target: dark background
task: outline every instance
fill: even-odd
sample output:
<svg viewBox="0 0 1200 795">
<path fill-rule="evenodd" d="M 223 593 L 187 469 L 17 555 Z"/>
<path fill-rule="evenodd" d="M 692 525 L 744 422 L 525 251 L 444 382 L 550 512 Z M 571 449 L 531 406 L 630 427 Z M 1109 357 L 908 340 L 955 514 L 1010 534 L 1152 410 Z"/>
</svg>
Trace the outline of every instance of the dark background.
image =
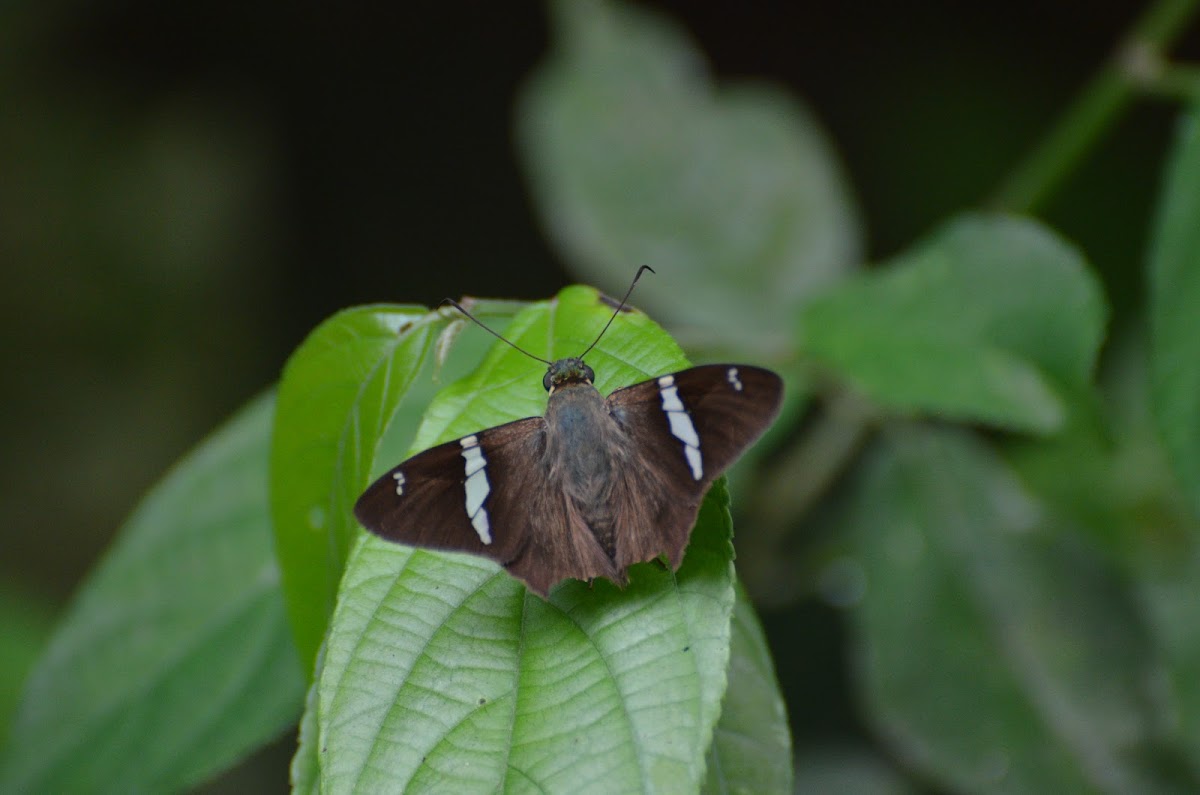
<svg viewBox="0 0 1200 795">
<path fill-rule="evenodd" d="M 0 596 L 49 621 L 102 551 L 139 497 L 208 430 L 276 378 L 289 351 L 322 319 L 345 305 L 382 301 L 434 303 L 450 295 L 543 298 L 574 279 L 542 235 L 526 192 L 512 140 L 514 95 L 551 44 L 543 6 L 535 4 L 108 3 L 11 4 L 0 13 L 0 309 L 0 366 L 5 374 L 0 499 L 10 529 L 0 536 Z M 781 4 L 767 8 L 708 2 L 648 3 L 670 14 L 694 35 L 720 79 L 768 79 L 785 85 L 814 109 L 843 158 L 866 219 L 872 261 L 894 254 L 948 213 L 982 202 L 1064 109 L 1128 29 L 1140 8 L 1119 3 L 899 4 Z M 1145 229 L 1175 108 L 1147 101 L 1134 108 L 1044 211 L 1049 221 L 1079 244 L 1104 275 L 1119 325 L 1138 301 Z M 820 608 L 805 606 L 803 619 L 817 629 L 802 660 L 786 637 L 797 615 L 766 615 L 799 744 L 861 731 L 839 694 L 805 692 L 805 684 L 839 676 L 837 623 Z M 274 757 L 286 759 L 292 740 L 286 737 Z M 1195 34 L 1179 51 L 1196 52 Z"/>
</svg>

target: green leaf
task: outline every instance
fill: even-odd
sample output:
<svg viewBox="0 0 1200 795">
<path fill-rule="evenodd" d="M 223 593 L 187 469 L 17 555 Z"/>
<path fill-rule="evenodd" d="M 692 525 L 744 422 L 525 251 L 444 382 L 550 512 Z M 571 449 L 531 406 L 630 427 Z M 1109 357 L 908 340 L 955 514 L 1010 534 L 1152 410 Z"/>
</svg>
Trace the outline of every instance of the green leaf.
<svg viewBox="0 0 1200 795">
<path fill-rule="evenodd" d="M 682 567 L 674 574 L 651 562 L 631 567 L 631 583 L 623 592 L 607 581 L 563 583 L 544 602 L 490 561 L 470 556 L 416 550 L 369 537 L 352 552 L 331 627 L 319 688 L 318 714 L 323 790 L 425 789 L 436 785 L 456 792 L 493 791 L 502 788 L 614 792 L 696 789 L 704 778 L 704 761 L 724 690 L 734 596 L 727 493 L 719 484 L 707 496 Z M 444 389 L 429 410 L 414 447 L 419 448 L 509 420 L 543 413 L 542 366 L 499 344 L 472 375 Z M 612 311 L 593 289 L 574 287 L 517 315 L 506 332 L 516 344 L 547 359 L 577 354 L 591 342 Z M 602 392 L 687 365 L 678 347 L 641 313 L 626 312 L 589 356 Z"/>
<path fill-rule="evenodd" d="M 786 711 L 762 628 L 744 589 L 739 586 L 733 615 L 732 642 L 728 672 L 728 686 L 708 757 L 704 792 L 713 795 L 720 793 L 791 793 L 793 789 L 793 763 Z"/>
<path fill-rule="evenodd" d="M 834 153 L 814 119 L 798 101 L 767 85 L 713 88 L 695 46 L 674 24 L 639 7 L 617 2 L 566 2 L 553 3 L 556 50 L 528 84 L 519 107 L 519 139 L 533 196 L 549 233 L 565 253 L 574 271 L 613 294 L 621 294 L 636 264 L 650 263 L 661 275 L 639 285 L 637 301 L 675 331 L 739 350 L 787 350 L 793 311 L 808 297 L 836 280 L 859 259 L 861 233 L 852 200 Z"/>
<path fill-rule="evenodd" d="M 36 660 L 39 651 L 50 637 L 53 626 L 53 609 L 48 600 L 37 598 L 13 581 L 1 581 L 0 586 L 0 748 L 4 748 L 10 723 L 16 709 L 22 688 Z"/>
<path fill-rule="evenodd" d="M 419 307 L 381 307 L 347 309 L 326 321 L 313 331 L 287 362 L 279 389 L 270 460 L 270 499 L 277 551 L 292 630 L 300 656 L 309 672 L 332 612 L 348 549 L 360 532 L 351 508 L 367 482 L 378 440 L 425 363 L 440 316 Z"/>
<path fill-rule="evenodd" d="M 1182 791 L 1195 791 L 1194 778 L 1200 771 L 1200 599 L 1200 528 L 1189 503 L 1178 490 L 1151 415 L 1147 341 L 1143 330 L 1128 327 L 1106 345 L 1101 383 L 1105 400 L 1097 421 L 1083 427 L 1077 423 L 1053 439 L 1006 444 L 1006 455 L 1024 482 L 1037 490 L 1049 509 L 1081 526 L 1132 582 L 1146 613 L 1165 671 L 1155 686 L 1171 713 L 1170 728 L 1179 734 L 1178 746 L 1193 768 L 1193 785 L 1178 788 Z"/>
<path fill-rule="evenodd" d="M 1066 396 L 1088 384 L 1102 339 L 1107 312 L 1099 286 L 1079 253 L 1033 221 L 1001 216 L 971 215 L 951 222 L 914 250 L 888 266 L 844 285 L 810 304 L 802 314 L 802 342 L 809 353 L 845 377 L 880 405 L 900 412 L 926 412 L 960 420 L 978 421 L 1020 430 L 1046 432 L 1060 428 L 1066 418 Z"/>
<path fill-rule="evenodd" d="M 1143 767 L 1158 723 L 1150 688 L 1163 675 L 1137 606 L 1122 581 L 1074 538 L 1051 526 L 1043 507 L 1031 499 L 990 451 L 965 433 L 914 428 L 893 431 L 869 462 L 854 503 L 850 525 L 866 579 L 866 598 L 852 613 L 857 636 L 860 680 L 868 709 L 898 752 L 912 765 L 954 791 L 1149 793 L 1170 790 L 1155 772 Z"/>
<path fill-rule="evenodd" d="M 1200 314 L 1200 118 L 1194 113 L 1183 122 L 1170 164 L 1159 209 L 1150 262 L 1152 402 L 1159 429 L 1173 466 L 1195 510 L 1200 512 L 1200 328 L 1196 325 Z"/>
<path fill-rule="evenodd" d="M 1156 558 L 1174 559 L 1181 549 L 1180 540 L 1191 533 L 1195 520 L 1175 482 L 1151 416 L 1147 335 L 1141 324 L 1127 325 L 1106 343 L 1103 366 L 1091 412 L 1076 411 L 1067 426 L 1052 438 L 1014 437 L 1007 439 L 1000 450 L 1019 477 L 1056 515 L 1083 529 L 1105 554 L 1121 566 L 1129 569 Z"/>
<path fill-rule="evenodd" d="M 314 668 L 314 678 L 308 689 L 305 700 L 305 710 L 299 726 L 297 748 L 292 760 L 289 771 L 292 795 L 320 795 L 319 728 L 317 724 L 317 705 L 319 681 L 323 667 L 323 646 L 318 652 Z"/>
<path fill-rule="evenodd" d="M 1200 536 L 1194 529 L 1187 548 L 1177 553 L 1177 557 L 1153 576 L 1145 576 L 1141 581 L 1143 600 L 1147 607 L 1159 646 L 1163 653 L 1166 671 L 1165 683 L 1182 746 L 1186 749 L 1194 778 L 1200 778 L 1200 600 L 1196 596 L 1200 586 Z"/>
<path fill-rule="evenodd" d="M 920 790 L 906 779 L 883 758 L 871 750 L 849 745 L 832 745 L 797 749 L 795 794 L 819 793 L 823 795 L 917 795 L 927 790 Z"/>
<path fill-rule="evenodd" d="M 233 763 L 295 722 L 303 697 L 302 673 L 287 629 L 269 526 L 266 476 L 272 400 L 264 397 L 251 404 L 176 467 L 146 498 L 120 533 L 117 541 L 77 594 L 28 683 L 0 775 L 0 792 L 47 792 L 167 791 L 191 787 Z"/>
</svg>

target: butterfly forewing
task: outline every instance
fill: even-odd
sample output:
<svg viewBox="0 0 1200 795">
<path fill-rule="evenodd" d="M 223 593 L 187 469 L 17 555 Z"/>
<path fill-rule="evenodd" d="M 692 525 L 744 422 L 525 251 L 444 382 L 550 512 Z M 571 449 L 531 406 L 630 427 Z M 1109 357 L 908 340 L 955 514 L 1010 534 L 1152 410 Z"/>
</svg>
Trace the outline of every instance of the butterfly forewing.
<svg viewBox="0 0 1200 795">
<path fill-rule="evenodd" d="M 521 540 L 512 533 L 500 533 L 495 525 L 493 505 L 499 477 L 517 462 L 534 455 L 546 424 L 541 418 L 528 418 L 496 427 L 433 447 L 410 458 L 381 477 L 359 498 L 355 506 L 355 515 L 365 528 L 387 539 L 413 546 L 466 552 L 484 556 L 503 564 L 518 553 Z"/>
<path fill-rule="evenodd" d="M 636 444 L 639 466 L 623 472 L 624 485 L 618 492 L 626 494 L 631 508 L 620 512 L 629 517 L 618 532 L 617 565 L 623 567 L 663 554 L 678 567 L 703 497 L 709 486 L 767 429 L 779 411 L 783 387 L 780 377 L 765 369 L 739 365 L 706 365 L 663 376 L 612 392 L 608 399 L 611 415 Z"/>
<path fill-rule="evenodd" d="M 706 365 L 663 376 L 615 391 L 607 398 L 615 417 L 639 440 L 641 450 L 672 475 L 677 482 L 697 484 L 693 490 L 701 493 L 741 455 L 770 425 L 779 412 L 783 390 L 782 380 L 770 370 L 742 365 Z"/>
</svg>

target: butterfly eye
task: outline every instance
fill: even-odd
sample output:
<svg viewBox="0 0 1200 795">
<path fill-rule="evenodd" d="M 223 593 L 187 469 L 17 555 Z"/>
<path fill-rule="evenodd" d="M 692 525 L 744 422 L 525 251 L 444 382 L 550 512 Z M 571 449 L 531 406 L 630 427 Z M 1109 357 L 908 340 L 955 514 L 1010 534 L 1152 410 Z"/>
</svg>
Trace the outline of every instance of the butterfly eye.
<svg viewBox="0 0 1200 795">
<path fill-rule="evenodd" d="M 593 370 L 587 365 L 583 363 L 582 368 L 584 377 L 586 381 L 590 383 L 594 383 L 595 378 Z"/>
<path fill-rule="evenodd" d="M 545 390 L 549 392 L 553 386 L 552 377 L 552 373 L 548 370 L 545 374 L 543 378 L 543 385 Z"/>
</svg>

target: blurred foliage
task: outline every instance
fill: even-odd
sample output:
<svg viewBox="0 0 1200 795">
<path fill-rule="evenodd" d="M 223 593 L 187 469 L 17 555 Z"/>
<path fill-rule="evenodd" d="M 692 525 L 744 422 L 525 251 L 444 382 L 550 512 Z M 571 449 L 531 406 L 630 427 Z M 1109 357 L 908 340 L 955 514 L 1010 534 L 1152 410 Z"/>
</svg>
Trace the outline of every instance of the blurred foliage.
<svg viewBox="0 0 1200 795">
<path fill-rule="evenodd" d="M 0 594 L 0 723 L 0 748 L 7 738 L 10 717 L 16 708 L 22 685 L 41 648 L 49 637 L 53 623 L 51 614 L 42 602 L 28 594 L 16 592 L 12 585 L 6 584 Z"/>
<path fill-rule="evenodd" d="M 266 495 L 267 431 L 275 404 L 269 395 L 253 402 L 163 480 L 128 521 L 116 543 L 79 592 L 30 678 L 1 765 L 5 792 L 71 792 L 107 788 L 113 781 L 139 791 L 183 789 L 214 775 L 295 723 L 303 693 L 301 671 L 287 628 L 278 569 L 272 551 Z"/>
<path fill-rule="evenodd" d="M 5 538 L 4 649 L 0 698 L 32 669 L 0 758 L 0 790 L 188 789 L 227 769 L 305 716 L 293 770 L 299 790 L 342 789 L 407 759 L 416 786 L 435 770 L 462 776 L 471 753 L 552 783 L 596 776 L 606 738 L 644 789 L 857 792 L 1186 792 L 1200 790 L 1200 401 L 1200 244 L 1200 118 L 1195 73 L 1166 59 L 1195 2 L 1159 0 L 1032 155 L 1014 169 L 1015 137 L 1061 74 L 1051 68 L 1015 83 L 995 42 L 975 46 L 941 11 L 903 10 L 928 47 L 909 58 L 888 58 L 886 47 L 912 46 L 878 19 L 854 19 L 864 37 L 812 43 L 860 91 L 856 107 L 815 84 L 816 114 L 785 88 L 712 76 L 695 42 L 672 20 L 639 4 L 552 2 L 549 52 L 542 63 L 455 69 L 459 46 L 405 71 L 422 96 L 360 76 L 325 89 L 321 69 L 309 63 L 301 117 L 324 89 L 366 102 L 405 95 L 396 126 L 416 136 L 427 110 L 472 81 L 518 75 L 496 92 L 516 107 L 517 154 L 544 234 L 576 277 L 616 293 L 643 261 L 658 269 L 634 298 L 698 360 L 750 361 L 779 369 L 790 389 L 781 422 L 731 476 L 739 577 L 764 614 L 765 644 L 749 600 L 726 579 L 724 492 L 715 488 L 697 542 L 699 590 L 677 611 L 622 613 L 612 592 L 563 588 L 556 607 L 520 601 L 519 586 L 480 567 L 413 552 L 419 588 L 390 576 L 410 553 L 359 539 L 348 509 L 367 479 L 415 445 L 542 410 L 537 375 L 441 313 L 410 305 L 352 309 L 316 326 L 325 306 L 390 292 L 427 302 L 459 289 L 517 295 L 547 259 L 534 239 L 503 236 L 523 208 L 492 176 L 504 153 L 413 156 L 433 149 L 345 113 L 309 138 L 275 134 L 253 86 L 197 81 L 164 96 L 89 68 L 97 19 L 9 6 L 1 15 L 7 113 L 1 122 L 0 255 L 13 264 L 1 356 L 14 381 L 3 429 L 17 455 L 5 456 L 0 502 L 24 529 Z M 277 370 L 285 346 L 276 305 L 296 301 L 311 313 L 286 328 L 317 327 L 286 366 L 277 401 L 255 400 L 154 487 L 56 623 L 27 581 L 59 559 L 81 568 L 104 525 L 196 431 Z M 605 391 L 681 362 L 675 345 L 637 313 L 615 325 L 593 361 Z M 558 334 L 583 334 L 602 312 L 571 289 L 549 304 L 487 304 L 485 317 L 521 337 L 558 303 L 574 307 Z M 303 13 L 285 19 L 250 5 L 237 18 L 264 41 L 268 30 L 296 49 L 340 32 Z M 812 30 L 766 23 L 733 71 L 768 71 L 761 54 L 803 47 Z M 702 665 L 625 648 L 692 631 L 702 615 Z M 316 171 L 274 183 L 283 161 L 324 135 L 342 144 Z M 389 205 L 389 191 L 450 207 L 445 228 L 423 223 L 424 211 Z M 607 671 L 574 682 L 565 658 L 602 648 Z M 491 660 L 524 634 L 529 619 L 534 670 Z M 623 709 L 645 723 L 595 739 L 587 726 Z M 725 10 L 680 9 L 701 32 L 725 24 Z M 328 644 L 305 705 L 301 677 L 323 637 Z M 221 15 L 188 28 L 199 38 L 233 35 Z M 161 46 L 153 15 L 141 21 L 143 56 Z M 963 209 L 1007 173 L 988 211 Z M 354 173 L 356 189 L 327 190 L 335 171 Z M 509 17 L 472 19 L 485 39 Z M 452 614 L 424 627 L 432 596 Z M 1153 133 L 1174 123 L 1171 157 Z M 29 340 L 70 354 L 29 356 Z M 1131 104 L 1146 93 L 1168 100 L 1153 108 Z M 1148 124 L 1117 126 L 1125 109 Z M 574 627 L 551 620 L 565 604 Z M 537 698 L 574 705 L 556 714 Z M 375 270 L 335 270 L 360 259 Z"/>
</svg>

